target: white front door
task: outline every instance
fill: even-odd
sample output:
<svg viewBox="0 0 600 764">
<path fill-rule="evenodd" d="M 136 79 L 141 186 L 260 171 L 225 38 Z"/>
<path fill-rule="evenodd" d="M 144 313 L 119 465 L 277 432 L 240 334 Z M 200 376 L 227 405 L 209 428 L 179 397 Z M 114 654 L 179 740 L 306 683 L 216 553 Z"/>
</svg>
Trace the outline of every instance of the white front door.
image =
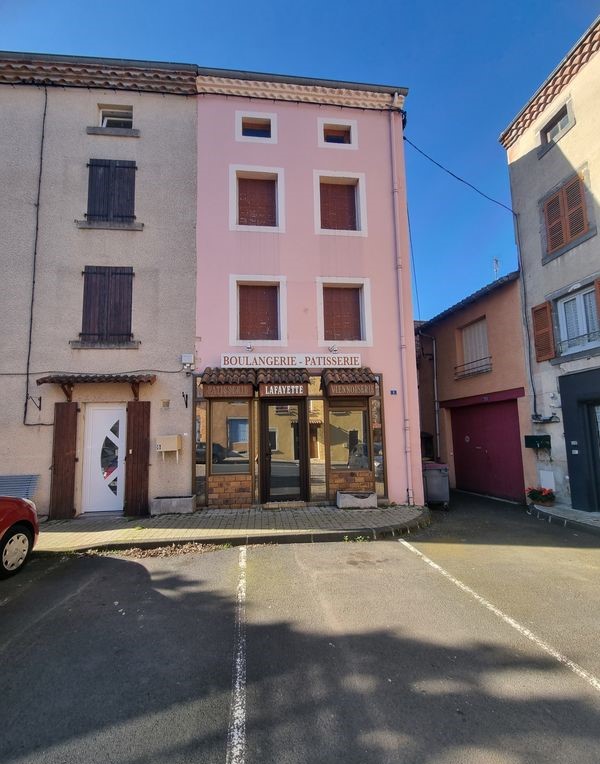
<svg viewBox="0 0 600 764">
<path fill-rule="evenodd" d="M 117 404 L 88 404 L 86 408 L 83 493 L 82 512 L 100 511 L 123 511 L 125 473 L 126 406 Z"/>
</svg>

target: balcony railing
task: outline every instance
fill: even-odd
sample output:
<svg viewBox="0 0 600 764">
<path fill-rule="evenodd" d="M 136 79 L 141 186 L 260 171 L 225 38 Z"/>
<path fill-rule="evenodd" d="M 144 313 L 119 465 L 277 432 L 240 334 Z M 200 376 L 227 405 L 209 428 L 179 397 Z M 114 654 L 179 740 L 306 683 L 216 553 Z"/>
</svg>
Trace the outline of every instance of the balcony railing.
<svg viewBox="0 0 600 764">
<path fill-rule="evenodd" d="M 455 379 L 459 379 L 470 376 L 491 371 L 492 369 L 492 356 L 488 356 L 483 358 L 477 359 L 454 367 L 454 375 Z"/>
<path fill-rule="evenodd" d="M 600 344 L 600 330 L 588 333 L 562 341 L 558 343 L 558 354 L 563 355 L 580 350 L 584 350 L 588 347 L 598 347 Z"/>
</svg>

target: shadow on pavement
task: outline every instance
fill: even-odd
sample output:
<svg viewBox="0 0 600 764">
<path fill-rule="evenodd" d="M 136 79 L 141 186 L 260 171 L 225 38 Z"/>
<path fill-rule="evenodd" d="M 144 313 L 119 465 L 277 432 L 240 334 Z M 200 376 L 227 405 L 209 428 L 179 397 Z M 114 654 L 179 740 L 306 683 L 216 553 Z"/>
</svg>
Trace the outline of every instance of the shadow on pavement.
<svg viewBox="0 0 600 764">
<path fill-rule="evenodd" d="M 190 563 L 146 564 L 108 557 L 71 559 L 41 578 L 3 613 L 0 649 L 5 669 L 0 676 L 3 717 L 0 754 L 1 762 L 118 762 L 122 764 L 224 762 L 231 687 L 234 598 L 208 588 Z M 476 641 L 464 648 L 444 643 L 443 634 L 428 643 L 383 630 L 341 635 L 299 631 L 289 622 L 252 623 L 250 608 L 247 640 L 249 647 L 247 677 L 247 762 L 325 763 L 418 762 L 437 764 L 452 762 L 597 763 L 600 740 L 600 712 L 583 693 L 557 697 L 556 688 L 567 675 L 555 661 Z M 214 554 L 214 566 L 222 565 L 223 591 L 235 591 L 236 551 Z M 33 611 L 27 609 L 35 592 L 39 606 Z"/>
</svg>

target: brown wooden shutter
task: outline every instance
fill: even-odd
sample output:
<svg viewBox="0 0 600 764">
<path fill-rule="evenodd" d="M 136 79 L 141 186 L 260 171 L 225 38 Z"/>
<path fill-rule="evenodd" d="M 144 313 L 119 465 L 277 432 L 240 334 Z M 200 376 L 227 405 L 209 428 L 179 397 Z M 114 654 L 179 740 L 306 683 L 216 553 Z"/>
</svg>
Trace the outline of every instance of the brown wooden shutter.
<svg viewBox="0 0 600 764">
<path fill-rule="evenodd" d="M 361 328 L 361 288 L 335 287 L 323 287 L 324 339 L 328 341 L 354 341 L 362 339 Z"/>
<path fill-rule="evenodd" d="M 596 302 L 597 312 L 599 323 L 600 321 L 600 279 L 599 279 L 594 282 L 595 290 Z"/>
<path fill-rule="evenodd" d="M 552 307 L 550 302 L 546 302 L 532 308 L 532 316 L 534 340 L 537 361 L 541 362 L 555 357 L 555 352 L 554 337 L 552 319 Z"/>
<path fill-rule="evenodd" d="M 276 197 L 276 179 L 270 179 L 244 178 L 238 177 L 238 225 L 277 226 Z"/>
<path fill-rule="evenodd" d="M 567 227 L 567 240 L 570 241 L 577 238 L 587 231 L 587 218 L 585 204 L 585 192 L 583 183 L 580 177 L 577 176 L 567 183 L 563 189 L 564 197 L 564 205 Z"/>
<path fill-rule="evenodd" d="M 72 518 L 75 514 L 74 497 L 76 453 L 77 415 L 77 402 L 54 403 L 54 424 L 49 515 L 50 519 Z"/>
<path fill-rule="evenodd" d="M 135 179 L 136 165 L 135 161 L 90 159 L 89 165 L 87 220 L 95 221 L 131 222 L 135 217 L 134 211 L 135 193 Z"/>
<path fill-rule="evenodd" d="M 110 160 L 90 159 L 89 163 L 88 192 L 88 205 L 86 218 L 90 221 L 105 221 L 110 219 L 111 211 L 111 173 L 112 169 Z"/>
<path fill-rule="evenodd" d="M 129 267 L 86 266 L 84 270 L 84 293 L 81 337 L 83 341 L 92 342 L 103 341 L 117 343 L 130 341 L 131 335 L 132 291 L 133 269 Z"/>
<path fill-rule="evenodd" d="M 107 302 L 108 306 L 106 328 L 106 341 L 117 343 L 131 341 L 132 288 L 133 270 L 130 266 L 121 268 L 109 268 L 108 279 L 108 297 Z"/>
<path fill-rule="evenodd" d="M 113 162 L 112 173 L 112 182 L 113 186 L 112 201 L 112 219 L 118 222 L 131 222 L 135 217 L 134 211 L 135 195 L 135 185 L 136 163 L 132 161 L 119 160 Z"/>
<path fill-rule="evenodd" d="M 239 312 L 239 340 L 279 340 L 278 301 L 278 287 L 273 285 L 238 285 Z"/>
<path fill-rule="evenodd" d="M 130 401 L 127 405 L 127 436 L 125 466 L 125 489 L 124 512 L 125 516 L 142 516 L 148 514 L 148 490 L 150 443 L 150 401 Z"/>
<path fill-rule="evenodd" d="M 330 183 L 321 181 L 320 187 L 321 225 L 322 229 L 349 230 L 357 230 L 356 199 L 357 187 L 353 184 L 346 184 Z"/>
<path fill-rule="evenodd" d="M 85 266 L 84 273 L 84 284 L 83 307 L 81 340 L 89 342 L 95 342 L 104 339 L 107 319 L 108 275 L 109 268 L 104 266 Z"/>
<path fill-rule="evenodd" d="M 545 202 L 544 211 L 546 225 L 547 245 L 547 253 L 551 253 L 556 250 L 561 248 L 566 242 L 566 234 L 562 191 L 558 191 Z"/>
</svg>

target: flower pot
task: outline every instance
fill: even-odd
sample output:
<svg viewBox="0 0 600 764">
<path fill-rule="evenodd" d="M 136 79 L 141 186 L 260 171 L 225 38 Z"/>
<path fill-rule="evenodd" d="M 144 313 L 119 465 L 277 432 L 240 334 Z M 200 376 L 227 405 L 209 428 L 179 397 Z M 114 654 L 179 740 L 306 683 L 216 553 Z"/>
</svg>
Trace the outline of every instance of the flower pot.
<svg viewBox="0 0 600 764">
<path fill-rule="evenodd" d="M 552 500 L 543 499 L 539 499 L 534 501 L 534 503 L 540 506 L 548 507 L 552 507 L 556 501 Z"/>
</svg>

